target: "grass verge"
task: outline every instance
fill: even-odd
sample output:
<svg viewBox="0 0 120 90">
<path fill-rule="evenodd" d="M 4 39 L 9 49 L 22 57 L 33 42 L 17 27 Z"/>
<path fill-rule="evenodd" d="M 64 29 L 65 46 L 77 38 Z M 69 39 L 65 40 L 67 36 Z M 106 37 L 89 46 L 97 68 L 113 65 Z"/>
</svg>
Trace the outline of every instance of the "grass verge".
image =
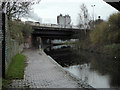
<svg viewBox="0 0 120 90">
<path fill-rule="evenodd" d="M 6 79 L 10 79 L 8 80 L 15 79 L 23 79 L 24 77 L 24 69 L 26 65 L 25 64 L 26 57 L 25 56 L 21 54 L 17 54 L 17 55 L 13 57 L 12 61 L 7 70 L 6 75 Z"/>
<path fill-rule="evenodd" d="M 24 69 L 26 65 L 26 63 L 25 65 L 26 57 L 25 56 L 21 54 L 18 54 L 14 56 L 7 70 L 5 79 L 2 80 L 2 86 L 5 87 L 9 84 L 11 80 L 22 79 L 24 78 Z"/>
</svg>

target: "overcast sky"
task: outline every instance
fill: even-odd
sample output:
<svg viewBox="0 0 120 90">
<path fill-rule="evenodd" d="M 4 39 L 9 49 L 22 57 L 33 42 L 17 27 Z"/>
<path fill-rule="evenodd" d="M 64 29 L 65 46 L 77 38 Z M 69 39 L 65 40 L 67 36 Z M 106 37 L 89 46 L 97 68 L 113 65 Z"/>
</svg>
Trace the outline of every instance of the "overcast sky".
<svg viewBox="0 0 120 90">
<path fill-rule="evenodd" d="M 97 20 L 98 15 L 99 17 L 100 15 L 102 19 L 107 20 L 110 14 L 111 15 L 113 13 L 119 12 L 111 6 L 107 4 L 107 3 L 102 0 L 41 0 L 41 2 L 40 3 L 33 6 L 32 7 L 33 9 L 31 13 L 30 11 L 30 17 L 33 19 L 27 18 L 23 20 L 33 20 L 38 21 L 42 23 L 48 23 L 57 24 L 57 16 L 61 14 L 65 15 L 68 14 L 71 16 L 71 24 L 72 22 L 75 26 L 78 22 L 78 14 L 80 11 L 80 6 L 83 2 L 87 7 L 88 11 L 91 16 L 92 16 L 93 12 L 93 7 L 91 7 L 91 5 L 95 5 L 94 10 L 94 15 Z"/>
</svg>

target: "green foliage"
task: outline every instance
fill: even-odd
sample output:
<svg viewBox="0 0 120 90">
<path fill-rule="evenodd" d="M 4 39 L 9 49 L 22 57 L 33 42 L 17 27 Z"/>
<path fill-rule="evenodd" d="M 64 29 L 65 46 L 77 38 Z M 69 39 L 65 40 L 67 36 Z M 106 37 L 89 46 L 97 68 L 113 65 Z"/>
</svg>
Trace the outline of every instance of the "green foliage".
<svg viewBox="0 0 120 90">
<path fill-rule="evenodd" d="M 32 27 L 28 24 L 24 24 L 23 22 L 17 21 L 9 21 L 9 25 L 10 35 L 12 39 L 16 39 L 16 40 L 20 42 L 18 43 L 26 42 L 27 38 L 31 35 L 32 29 Z"/>
<path fill-rule="evenodd" d="M 12 61 L 7 70 L 6 75 L 6 79 L 10 80 L 15 79 L 23 79 L 24 77 L 24 70 L 26 57 L 25 56 L 21 54 L 16 54 L 18 55 L 14 56 Z"/>
<path fill-rule="evenodd" d="M 101 21 L 100 23 L 96 24 L 96 26 L 89 34 L 89 36 L 85 36 L 81 41 L 80 39 L 76 46 L 82 49 L 97 53 L 106 54 L 113 56 L 111 57 L 116 57 L 120 58 L 120 13 L 114 13 L 116 14 L 112 14 L 109 18 L 108 21 Z"/>
<path fill-rule="evenodd" d="M 114 28 L 119 29 L 120 27 L 120 13 L 115 13 L 110 16 L 108 21 L 111 26 L 114 26 Z"/>
<path fill-rule="evenodd" d="M 4 88 L 4 87 L 7 87 L 9 83 L 11 83 L 11 81 L 9 80 L 2 79 L 2 86 Z M 4 89 L 3 89 L 4 90 Z"/>
<path fill-rule="evenodd" d="M 108 35 L 109 33 L 108 37 L 109 42 L 111 39 L 111 43 L 120 43 L 120 38 L 119 40 L 120 36 L 120 13 L 114 13 L 116 14 L 112 14 L 109 18 L 108 22 L 109 26 L 109 32 Z"/>
<path fill-rule="evenodd" d="M 105 54 L 106 52 L 115 57 L 116 58 L 120 58 L 120 44 L 113 44 L 109 45 L 106 45 L 105 44 L 104 49 Z"/>
<path fill-rule="evenodd" d="M 24 25 L 21 30 L 23 34 L 24 38 L 28 38 L 32 31 L 32 27 L 28 24 L 24 24 Z"/>
<path fill-rule="evenodd" d="M 90 34 L 90 38 L 92 43 L 95 44 L 103 44 L 105 41 L 106 43 L 107 31 L 108 33 L 107 28 L 107 22 L 102 22 L 100 25 L 96 26 L 96 27 Z"/>
<path fill-rule="evenodd" d="M 120 66 L 119 59 L 117 58 L 113 58 L 103 55 L 94 55 L 93 57 L 92 55 L 91 64 L 91 70 L 95 70 L 94 69 L 98 71 L 99 73 L 103 75 L 108 74 L 113 74 L 118 73 L 118 76 L 120 72 L 119 71 L 120 68 L 118 67 Z"/>
<path fill-rule="evenodd" d="M 96 27 L 90 34 L 90 38 L 92 43 L 94 44 L 98 44 L 102 45 L 116 43 L 120 43 L 120 38 L 119 40 L 120 36 L 120 13 L 116 13 L 110 16 L 108 21 L 107 22 L 103 22 L 97 26 Z"/>
</svg>

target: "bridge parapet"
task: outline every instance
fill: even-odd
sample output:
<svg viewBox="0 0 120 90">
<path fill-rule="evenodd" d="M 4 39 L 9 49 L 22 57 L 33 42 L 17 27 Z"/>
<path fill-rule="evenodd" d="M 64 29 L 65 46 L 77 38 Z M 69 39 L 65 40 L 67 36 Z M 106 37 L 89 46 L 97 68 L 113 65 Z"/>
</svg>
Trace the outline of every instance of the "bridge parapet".
<svg viewBox="0 0 120 90">
<path fill-rule="evenodd" d="M 72 31 L 85 30 L 83 29 L 70 28 L 63 28 L 51 27 L 38 26 L 32 25 L 33 30 L 34 29 L 45 30 L 61 30 L 68 31 Z"/>
</svg>

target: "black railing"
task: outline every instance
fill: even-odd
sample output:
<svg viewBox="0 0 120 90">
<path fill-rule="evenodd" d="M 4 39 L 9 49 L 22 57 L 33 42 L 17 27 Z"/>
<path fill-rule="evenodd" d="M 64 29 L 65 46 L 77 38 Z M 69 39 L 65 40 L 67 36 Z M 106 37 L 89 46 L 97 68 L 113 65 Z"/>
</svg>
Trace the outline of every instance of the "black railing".
<svg viewBox="0 0 120 90">
<path fill-rule="evenodd" d="M 2 45 L 2 77 L 5 78 L 5 13 L 2 12 L 2 32 L 3 36 Z"/>
<path fill-rule="evenodd" d="M 2 35 L 3 37 L 2 32 L 2 9 L 0 9 L 0 79 L 2 76 Z"/>
</svg>

